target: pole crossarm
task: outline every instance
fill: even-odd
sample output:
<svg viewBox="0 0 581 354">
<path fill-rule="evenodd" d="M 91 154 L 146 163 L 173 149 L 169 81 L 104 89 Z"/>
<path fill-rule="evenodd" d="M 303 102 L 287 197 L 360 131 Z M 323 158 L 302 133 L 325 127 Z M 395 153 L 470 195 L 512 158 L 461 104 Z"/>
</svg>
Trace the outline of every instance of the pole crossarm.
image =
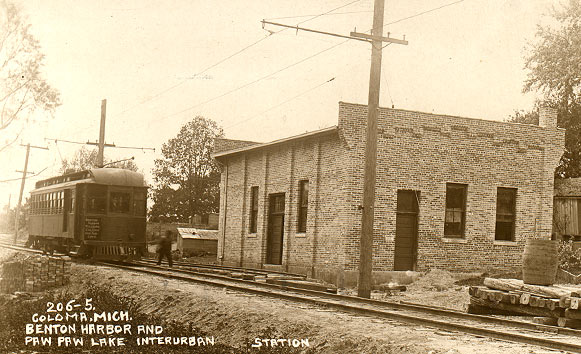
<svg viewBox="0 0 581 354">
<path fill-rule="evenodd" d="M 352 39 L 367 42 L 371 42 L 368 39 L 355 37 L 344 35 L 328 32 L 310 29 L 301 27 L 282 24 L 263 20 L 261 22 L 264 29 L 264 25 L 267 24 L 288 28 L 294 29 L 297 31 L 301 30 L 303 31 L 322 34 L 327 35 L 343 38 Z"/>
<path fill-rule="evenodd" d="M 91 142 L 87 141 L 86 144 L 89 145 L 94 145 L 98 146 L 101 145 L 97 142 Z M 104 147 L 116 147 L 116 145 L 114 144 L 103 144 Z"/>
<path fill-rule="evenodd" d="M 408 41 L 406 40 L 405 39 L 405 35 L 403 40 L 389 37 L 377 36 L 370 35 L 365 33 L 353 32 L 350 33 L 351 37 L 362 38 L 372 41 L 377 41 L 393 43 L 397 44 L 408 45 Z"/>
<path fill-rule="evenodd" d="M 50 149 L 48 147 L 44 147 L 38 146 L 30 145 L 30 148 L 34 148 L 48 150 Z M 20 144 L 20 146 L 25 147 L 27 147 L 29 144 L 28 145 L 22 144 Z"/>
</svg>

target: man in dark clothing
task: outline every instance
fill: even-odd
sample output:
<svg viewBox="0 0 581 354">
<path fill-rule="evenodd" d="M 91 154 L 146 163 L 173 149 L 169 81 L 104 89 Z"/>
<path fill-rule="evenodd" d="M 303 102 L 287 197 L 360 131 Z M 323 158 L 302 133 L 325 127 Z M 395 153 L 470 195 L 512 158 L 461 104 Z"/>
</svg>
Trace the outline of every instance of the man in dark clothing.
<svg viewBox="0 0 581 354">
<path fill-rule="evenodd" d="M 171 234 L 172 234 L 170 230 L 167 230 L 165 235 L 163 236 L 159 242 L 158 251 L 159 256 L 158 260 L 157 265 L 161 265 L 162 260 L 164 256 L 167 258 L 170 267 L 174 266 L 173 265 L 171 253 L 171 244 L 172 246 Z"/>
</svg>

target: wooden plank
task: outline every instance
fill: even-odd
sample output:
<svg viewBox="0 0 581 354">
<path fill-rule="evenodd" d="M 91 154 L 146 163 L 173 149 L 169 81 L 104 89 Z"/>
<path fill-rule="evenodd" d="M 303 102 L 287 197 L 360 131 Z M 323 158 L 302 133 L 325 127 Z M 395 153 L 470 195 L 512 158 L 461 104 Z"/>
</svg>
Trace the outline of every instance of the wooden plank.
<svg viewBox="0 0 581 354">
<path fill-rule="evenodd" d="M 474 297 L 470 297 L 470 303 L 475 305 L 488 307 L 492 309 L 496 309 L 505 311 L 512 314 L 527 315 L 542 317 L 564 317 L 564 309 L 558 308 L 554 310 L 550 310 L 547 308 L 542 308 L 527 306 L 510 304 L 486 300 Z"/>
<path fill-rule="evenodd" d="M 545 286 L 526 284 L 521 280 L 513 279 L 507 279 L 485 278 L 484 281 L 484 285 L 492 289 L 507 291 L 520 291 L 542 297 L 551 298 L 559 298 L 563 296 L 570 296 L 570 291 L 559 287 Z"/>
<path fill-rule="evenodd" d="M 559 300 L 555 299 L 545 299 L 545 307 L 546 307 L 551 310 L 556 310 L 554 309 L 559 308 Z"/>
<path fill-rule="evenodd" d="M 495 308 L 488 306 L 488 300 L 484 300 L 480 298 L 476 297 L 471 297 L 469 305 L 467 307 L 467 312 L 471 314 L 488 315 L 502 315 L 509 316 L 519 315 L 521 314 L 509 311 Z"/>
<path fill-rule="evenodd" d="M 520 299 L 521 295 L 520 293 L 510 292 L 509 293 L 509 300 L 511 304 L 518 304 L 520 303 Z"/>
<path fill-rule="evenodd" d="M 520 304 L 523 305 L 528 305 L 530 301 L 531 294 L 526 293 L 522 293 L 520 297 Z"/>
<path fill-rule="evenodd" d="M 545 303 L 545 299 L 537 296 L 531 295 L 530 297 L 529 306 L 536 307 L 544 307 Z"/>
<path fill-rule="evenodd" d="M 553 317 L 534 317 L 532 321 L 533 323 L 545 325 L 556 326 L 558 325 L 558 319 Z"/>
<path fill-rule="evenodd" d="M 558 326 L 561 327 L 567 327 L 577 329 L 581 329 L 581 320 L 565 318 L 566 317 L 559 317 L 558 320 Z"/>
<path fill-rule="evenodd" d="M 564 296 L 559 299 L 559 307 L 562 308 L 569 308 L 571 303 L 571 298 L 568 296 Z"/>
<path fill-rule="evenodd" d="M 570 309 L 566 309 L 565 312 L 565 317 L 571 319 L 576 319 L 581 320 L 581 311 L 577 310 Z"/>
</svg>

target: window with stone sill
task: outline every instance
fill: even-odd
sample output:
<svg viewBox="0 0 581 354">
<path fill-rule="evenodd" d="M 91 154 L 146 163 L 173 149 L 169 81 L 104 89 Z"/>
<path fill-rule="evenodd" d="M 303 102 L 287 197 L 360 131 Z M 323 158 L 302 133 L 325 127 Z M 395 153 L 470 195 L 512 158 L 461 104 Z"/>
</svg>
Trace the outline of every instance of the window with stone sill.
<svg viewBox="0 0 581 354">
<path fill-rule="evenodd" d="M 451 238 L 463 238 L 465 234 L 466 197 L 467 193 L 467 184 L 446 183 L 446 199 L 445 214 L 444 237 Z"/>
</svg>

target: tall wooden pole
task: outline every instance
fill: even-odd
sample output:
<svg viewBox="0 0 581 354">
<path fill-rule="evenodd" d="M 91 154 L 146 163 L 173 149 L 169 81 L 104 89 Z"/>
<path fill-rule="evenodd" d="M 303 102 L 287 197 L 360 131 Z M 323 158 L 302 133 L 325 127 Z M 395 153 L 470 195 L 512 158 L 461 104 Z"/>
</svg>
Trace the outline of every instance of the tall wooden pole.
<svg viewBox="0 0 581 354">
<path fill-rule="evenodd" d="M 373 26 L 371 34 L 372 38 L 372 49 L 369 86 L 367 128 L 366 137 L 364 179 L 362 225 L 360 243 L 360 256 L 358 290 L 358 297 L 370 298 L 371 291 L 374 215 L 375 188 L 376 178 L 377 144 L 377 124 L 379 109 L 379 99 L 381 74 L 382 42 L 379 38 L 383 37 L 384 0 L 375 0 Z"/>
<path fill-rule="evenodd" d="M 25 163 L 22 177 L 18 203 L 16 207 L 15 222 L 14 240 L 14 244 L 18 243 L 17 242 L 19 225 L 19 218 L 20 212 L 23 193 L 25 184 L 25 180 L 27 175 L 27 171 L 30 149 L 30 144 L 26 144 L 26 152 Z"/>
<path fill-rule="evenodd" d="M 106 102 L 107 104 L 106 98 L 102 100 L 101 108 L 101 112 L 100 129 L 98 147 L 97 163 L 98 167 L 102 167 L 104 164 L 104 158 L 105 136 L 105 131 L 106 109 Z"/>
<path fill-rule="evenodd" d="M 383 36 L 384 0 L 375 0 L 374 9 L 373 27 L 370 35 L 365 33 L 351 32 L 349 37 L 342 35 L 266 21 L 262 21 L 263 25 L 268 24 L 328 35 L 359 40 L 363 40 L 372 44 L 372 50 L 370 74 L 368 104 L 368 110 L 365 155 L 362 225 L 360 243 L 360 252 L 358 296 L 369 298 L 371 293 L 373 240 L 374 207 L 375 195 L 377 148 L 377 123 L 379 111 L 379 99 L 381 74 L 382 42 L 406 45 L 409 43 L 404 39 L 397 39 Z"/>
</svg>

